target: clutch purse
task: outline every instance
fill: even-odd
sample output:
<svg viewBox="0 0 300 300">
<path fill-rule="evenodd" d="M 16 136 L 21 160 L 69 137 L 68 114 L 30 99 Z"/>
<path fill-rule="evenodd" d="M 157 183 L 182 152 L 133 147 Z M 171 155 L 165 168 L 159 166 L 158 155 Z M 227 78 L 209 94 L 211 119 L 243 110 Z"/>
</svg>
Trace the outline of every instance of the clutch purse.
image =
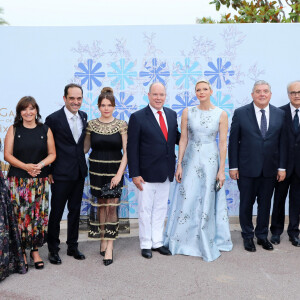
<svg viewBox="0 0 300 300">
<path fill-rule="evenodd" d="M 217 193 L 221 188 L 220 183 L 220 182 L 221 181 L 217 180 L 215 185 L 215 189 Z"/>
<path fill-rule="evenodd" d="M 104 198 L 120 198 L 122 193 L 122 186 L 120 184 L 111 189 L 110 188 L 110 182 L 106 184 L 101 188 L 101 197 Z"/>
</svg>

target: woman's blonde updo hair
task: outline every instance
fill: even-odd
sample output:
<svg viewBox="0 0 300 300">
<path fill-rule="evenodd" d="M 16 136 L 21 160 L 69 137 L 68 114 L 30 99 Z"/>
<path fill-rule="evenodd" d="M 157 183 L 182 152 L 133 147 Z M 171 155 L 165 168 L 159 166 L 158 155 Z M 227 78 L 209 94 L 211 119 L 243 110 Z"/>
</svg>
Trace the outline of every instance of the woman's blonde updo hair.
<svg viewBox="0 0 300 300">
<path fill-rule="evenodd" d="M 106 99 L 110 101 L 113 107 L 115 107 L 115 98 L 113 93 L 113 89 L 110 87 L 106 87 L 102 88 L 101 92 L 98 98 L 98 106 L 99 108 L 103 99 Z"/>
</svg>

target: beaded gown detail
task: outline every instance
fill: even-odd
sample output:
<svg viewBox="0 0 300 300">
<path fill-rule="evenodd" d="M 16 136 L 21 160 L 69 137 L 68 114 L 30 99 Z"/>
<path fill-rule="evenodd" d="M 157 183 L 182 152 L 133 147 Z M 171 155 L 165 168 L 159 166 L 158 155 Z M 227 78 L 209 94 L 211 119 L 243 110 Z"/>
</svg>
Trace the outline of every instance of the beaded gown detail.
<svg viewBox="0 0 300 300">
<path fill-rule="evenodd" d="M 113 240 L 118 236 L 119 230 L 123 233 L 129 233 L 129 223 L 128 214 L 124 218 L 124 213 L 120 219 L 121 209 L 127 211 L 124 207 L 128 207 L 128 203 L 126 197 L 123 202 L 123 197 L 119 198 L 107 198 L 102 194 L 102 190 L 105 185 L 110 183 L 112 178 L 117 174 L 122 158 L 122 134 L 127 134 L 127 123 L 122 120 L 115 119 L 109 123 L 104 123 L 97 119 L 89 121 L 86 134 L 90 134 L 91 146 L 92 150 L 89 157 L 89 171 L 91 195 L 93 196 L 90 200 L 91 206 L 89 224 L 89 232 L 88 237 L 96 239 Z M 123 187 L 123 176 L 118 186 L 119 188 Z"/>
<path fill-rule="evenodd" d="M 164 245 L 168 247 L 173 254 L 181 254 L 201 257 L 206 261 L 212 261 L 216 259 L 220 256 L 220 251 L 230 251 L 232 247 L 225 191 L 224 186 L 219 192 L 215 192 L 216 177 L 219 167 L 219 153 L 216 139 L 219 128 L 219 122 L 222 111 L 219 107 L 206 111 L 203 111 L 196 107 L 188 108 L 188 142 L 182 162 L 183 173 L 181 183 L 177 183 L 173 191 L 170 195 L 171 204 L 169 209 L 168 220 L 165 233 Z"/>
<path fill-rule="evenodd" d="M 15 216 L 13 211 L 13 207 L 10 201 L 10 194 L 2 174 L 1 167 L 1 161 L 0 163 L 0 281 L 4 280 L 7 277 L 12 273 L 16 273 L 25 274 L 26 270 L 22 252 L 20 235 L 19 234 L 17 220 Z"/>
</svg>

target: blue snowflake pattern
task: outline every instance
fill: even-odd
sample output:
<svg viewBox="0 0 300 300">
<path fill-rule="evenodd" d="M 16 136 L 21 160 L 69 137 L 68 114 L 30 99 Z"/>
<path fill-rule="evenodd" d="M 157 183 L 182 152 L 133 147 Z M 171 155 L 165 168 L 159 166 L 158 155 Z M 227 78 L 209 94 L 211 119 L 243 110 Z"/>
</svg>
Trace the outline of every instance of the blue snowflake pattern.
<svg viewBox="0 0 300 300">
<path fill-rule="evenodd" d="M 231 62 L 226 62 L 222 67 L 222 58 L 217 58 L 217 66 L 214 65 L 213 62 L 209 62 L 208 65 L 213 71 L 205 71 L 204 74 L 206 76 L 211 76 L 211 78 L 209 80 L 212 85 L 217 79 L 217 86 L 216 84 L 217 89 L 221 89 L 222 85 L 222 81 L 227 85 L 231 83 L 231 82 L 228 78 L 228 76 L 232 76 L 236 73 L 233 71 L 228 71 L 227 69 L 231 66 Z"/>
<path fill-rule="evenodd" d="M 151 83 L 156 82 L 160 82 L 164 85 L 166 84 L 165 79 L 162 77 L 168 77 L 170 76 L 170 72 L 166 70 L 164 71 L 166 67 L 166 63 L 164 62 L 158 64 L 156 57 L 152 59 L 152 64 L 148 62 L 144 62 L 144 66 L 147 71 L 141 71 L 139 74 L 140 77 L 147 77 L 147 81 L 144 82 L 143 85 L 146 86 L 151 82 Z"/>
<path fill-rule="evenodd" d="M 111 83 L 112 86 L 116 86 L 119 81 L 120 85 L 120 89 L 123 90 L 125 89 L 125 82 L 129 85 L 134 85 L 134 81 L 130 78 L 135 77 L 137 77 L 137 72 L 129 70 L 134 66 L 134 62 L 129 62 L 129 63 L 126 67 L 125 64 L 125 59 L 123 58 L 119 60 L 120 65 L 118 66 L 116 62 L 111 63 L 111 67 L 116 71 L 114 72 L 108 72 L 107 76 L 110 77 L 115 77 L 115 78 Z"/>
<path fill-rule="evenodd" d="M 135 112 L 133 111 L 137 110 L 137 105 L 133 104 L 129 104 L 134 100 L 134 97 L 131 95 L 126 98 L 125 97 L 125 92 L 120 92 L 119 96 L 119 100 L 116 96 L 116 103 L 115 110 L 113 114 L 114 117 L 119 117 L 119 119 L 123 120 L 128 120 L 132 112 Z"/>
<path fill-rule="evenodd" d="M 176 95 L 175 99 L 178 101 L 178 104 L 173 104 L 171 108 L 178 112 L 177 113 L 178 117 L 181 117 L 182 113 L 185 108 L 189 106 L 193 106 L 197 104 L 197 100 L 196 96 L 190 98 L 189 92 L 185 91 L 184 93 Z"/>
<path fill-rule="evenodd" d="M 88 92 L 86 96 L 86 97 L 83 98 L 82 110 L 86 112 L 88 116 L 88 120 L 89 120 L 100 117 L 99 116 L 99 111 L 97 103 L 98 101 L 98 97 L 94 97 L 93 94 L 94 93 Z"/>
<path fill-rule="evenodd" d="M 84 85 L 87 81 L 87 89 L 92 91 L 93 87 L 93 82 L 99 87 L 102 85 L 101 80 L 100 82 L 97 78 L 105 77 L 105 72 L 96 72 L 102 67 L 102 63 L 97 63 L 93 68 L 93 60 L 88 58 L 87 63 L 87 68 L 83 63 L 79 63 L 78 66 L 83 72 L 75 72 L 74 76 L 81 78 L 81 85 Z"/>
<path fill-rule="evenodd" d="M 185 60 L 185 64 L 183 65 L 179 62 L 176 63 L 177 68 L 179 68 L 179 72 L 173 72 L 173 76 L 178 77 L 180 78 L 176 81 L 176 86 L 181 86 L 184 82 L 184 87 L 185 89 L 189 89 L 189 83 L 191 80 L 194 84 L 196 83 L 198 78 L 202 75 L 202 71 L 196 70 L 195 70 L 199 65 L 199 63 L 195 61 L 191 66 L 190 64 L 190 58 L 186 58 Z"/>
<path fill-rule="evenodd" d="M 215 105 L 224 110 L 225 110 L 229 117 L 234 106 L 233 103 L 228 103 L 228 102 L 230 99 L 231 98 L 230 95 L 224 95 L 223 99 L 221 91 L 217 91 L 216 96 L 216 97 L 211 96 L 211 102 Z"/>
</svg>

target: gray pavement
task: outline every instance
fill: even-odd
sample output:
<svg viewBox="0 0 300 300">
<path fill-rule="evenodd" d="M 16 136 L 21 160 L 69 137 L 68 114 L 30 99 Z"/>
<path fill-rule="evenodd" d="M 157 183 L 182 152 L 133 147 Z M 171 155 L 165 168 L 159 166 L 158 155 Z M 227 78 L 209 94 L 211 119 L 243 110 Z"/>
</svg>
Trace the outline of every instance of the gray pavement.
<svg viewBox="0 0 300 300">
<path fill-rule="evenodd" d="M 238 224 L 231 225 L 234 248 L 230 253 L 222 253 L 220 258 L 210 263 L 204 262 L 201 258 L 179 255 L 165 257 L 155 252 L 152 259 L 146 261 L 140 254 L 136 221 L 132 226 L 132 232 L 130 236 L 118 239 L 115 243 L 114 256 L 114 263 L 107 267 L 103 265 L 102 258 L 99 254 L 99 241 L 93 241 L 87 240 L 87 232 L 80 232 L 80 239 L 79 248 L 86 256 L 86 260 L 78 261 L 66 255 L 67 245 L 62 242 L 60 254 L 63 264 L 58 266 L 50 264 L 47 259 L 47 246 L 43 247 L 40 252 L 45 261 L 45 270 L 35 270 L 32 266 L 26 275 L 13 274 L 0 283 L 0 299 L 16 299 L 21 300 L 26 299 L 300 299 L 300 268 L 300 249 L 291 245 L 286 234 L 283 235 L 281 244 L 275 247 L 275 251 L 267 251 L 258 246 L 256 254 L 244 251 Z M 62 223 L 61 242 L 65 241 L 65 223 Z"/>
</svg>

